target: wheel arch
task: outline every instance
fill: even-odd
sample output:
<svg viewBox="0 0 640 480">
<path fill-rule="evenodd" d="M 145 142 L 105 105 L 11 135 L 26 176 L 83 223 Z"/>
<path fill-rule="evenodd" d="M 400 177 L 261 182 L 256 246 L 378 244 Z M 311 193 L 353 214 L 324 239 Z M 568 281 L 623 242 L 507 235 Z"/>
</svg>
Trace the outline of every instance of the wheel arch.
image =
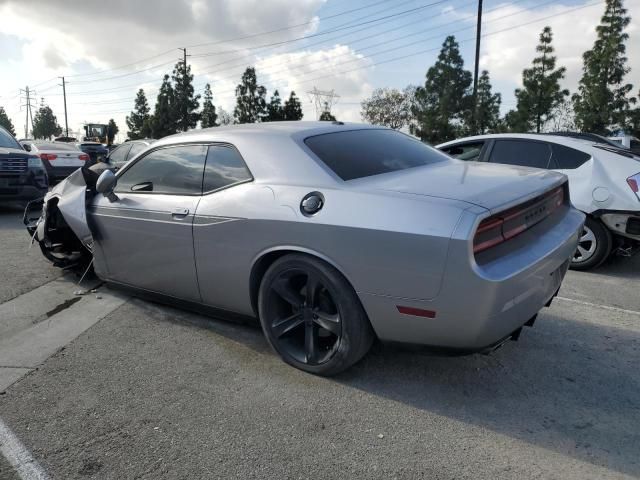
<svg viewBox="0 0 640 480">
<path fill-rule="evenodd" d="M 278 259 L 285 255 L 298 253 L 307 255 L 323 261 L 337 270 L 348 282 L 357 294 L 357 290 L 349 276 L 345 272 L 343 267 L 329 257 L 317 251 L 308 248 L 297 246 L 285 245 L 283 246 L 272 247 L 261 252 L 253 259 L 249 281 L 249 287 L 250 299 L 253 312 L 258 318 L 258 295 L 261 282 L 264 275 L 270 266 Z"/>
</svg>

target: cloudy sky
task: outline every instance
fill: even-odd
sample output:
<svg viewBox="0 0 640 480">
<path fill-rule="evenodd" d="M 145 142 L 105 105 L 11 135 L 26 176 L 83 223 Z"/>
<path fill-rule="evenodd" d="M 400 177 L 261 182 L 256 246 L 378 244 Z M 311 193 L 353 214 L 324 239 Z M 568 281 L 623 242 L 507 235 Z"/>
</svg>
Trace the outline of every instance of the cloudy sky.
<svg viewBox="0 0 640 480">
<path fill-rule="evenodd" d="M 197 93 L 210 81 L 216 104 L 231 113 L 234 105 L 234 88 L 246 66 L 256 66 L 259 82 L 266 86 L 270 95 L 277 88 L 283 98 L 293 89 L 303 101 L 305 119 L 315 119 L 315 111 L 308 92 L 315 88 L 335 92 L 340 96 L 332 112 L 341 120 L 360 121 L 359 104 L 374 88 L 386 86 L 399 88 L 423 83 L 426 70 L 433 62 L 446 35 L 453 33 L 460 42 L 466 68 L 473 68 L 476 0 L 252 0 L 167 0 L 143 1 L 121 0 L 0 0 L 0 105 L 5 107 L 21 137 L 25 122 L 24 96 L 18 91 L 28 86 L 36 92 L 36 106 L 43 102 L 50 105 L 64 127 L 64 111 L 59 76 L 66 76 L 69 129 L 77 132 L 85 121 L 105 123 L 113 117 L 124 134 L 126 114 L 132 109 L 136 90 L 144 87 L 152 107 L 163 73 L 169 73 L 182 53 L 178 48 L 187 47 Z M 595 0 L 534 1 L 524 0 L 485 0 L 480 68 L 489 69 L 494 88 L 503 94 L 503 112 L 514 107 L 513 90 L 520 85 L 521 71 L 531 63 L 540 31 L 546 25 L 552 26 L 558 62 L 568 68 L 564 86 L 574 91 L 581 72 L 581 54 L 593 45 L 596 26 L 604 9 L 604 2 Z M 627 79 L 640 89 L 640 12 L 628 28 L 627 54 L 632 70 Z M 640 0 L 625 0 L 625 6 L 632 15 L 640 10 Z"/>
</svg>

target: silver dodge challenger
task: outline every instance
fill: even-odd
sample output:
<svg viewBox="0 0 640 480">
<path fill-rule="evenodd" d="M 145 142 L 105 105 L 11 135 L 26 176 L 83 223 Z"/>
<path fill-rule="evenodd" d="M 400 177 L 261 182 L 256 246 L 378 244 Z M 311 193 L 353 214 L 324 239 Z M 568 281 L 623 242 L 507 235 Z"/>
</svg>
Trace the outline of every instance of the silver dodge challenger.
<svg viewBox="0 0 640 480">
<path fill-rule="evenodd" d="M 556 296 L 583 227 L 584 215 L 571 206 L 566 176 L 557 172 L 518 167 L 457 161 L 403 133 L 381 127 L 337 122 L 283 122 L 202 129 L 167 137 L 148 147 L 116 172 L 80 169 L 46 195 L 43 205 L 26 209 L 25 224 L 47 258 L 62 267 L 92 264 L 96 274 L 110 285 L 125 287 L 137 293 L 216 315 L 258 318 L 268 342 L 284 361 L 304 371 L 322 375 L 338 374 L 362 358 L 376 339 L 441 347 L 461 352 L 487 351 L 519 336 L 523 326 L 532 325 L 538 311 Z"/>
</svg>

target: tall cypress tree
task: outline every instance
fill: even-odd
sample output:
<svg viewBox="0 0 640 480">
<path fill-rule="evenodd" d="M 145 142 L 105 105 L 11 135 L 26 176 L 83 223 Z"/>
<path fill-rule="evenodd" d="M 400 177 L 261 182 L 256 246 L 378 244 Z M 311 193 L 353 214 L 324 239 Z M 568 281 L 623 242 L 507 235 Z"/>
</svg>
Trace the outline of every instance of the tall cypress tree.
<svg viewBox="0 0 640 480">
<path fill-rule="evenodd" d="M 545 123 L 553 117 L 553 113 L 569 94 L 568 90 L 561 89 L 559 81 L 564 78 L 566 69 L 562 67 L 556 69 L 556 58 L 552 44 L 553 35 L 550 26 L 545 26 L 540 36 L 536 50 L 540 55 L 534 58 L 532 67 L 523 71 L 523 88 L 515 90 L 517 102 L 516 112 L 510 112 L 507 117 L 510 128 L 515 131 L 527 131 L 534 130 L 539 133 L 542 129 Z"/>
<path fill-rule="evenodd" d="M 191 67 L 180 60 L 175 66 L 173 71 L 172 78 L 174 84 L 175 114 L 179 131 L 185 131 L 195 128 L 199 119 L 199 114 L 198 112 L 200 95 L 194 95 L 193 78 L 193 74 L 191 74 Z"/>
<path fill-rule="evenodd" d="M 234 115 L 236 123 L 256 123 L 261 121 L 267 116 L 266 93 L 266 89 L 263 85 L 258 85 L 254 67 L 248 67 L 242 75 L 241 82 L 236 88 L 236 106 L 234 111 Z"/>
<path fill-rule="evenodd" d="M 464 63 L 459 51 L 459 46 L 454 36 L 448 36 L 445 40 L 437 60 L 433 66 L 428 69 L 424 86 L 416 89 L 412 112 L 416 118 L 416 125 L 412 125 L 412 133 L 431 143 L 436 143 L 454 139 L 460 132 L 460 122 L 468 115 L 471 99 L 468 91 L 472 81 L 472 73 L 464 69 Z"/>
<path fill-rule="evenodd" d="M 178 126 L 176 114 L 174 90 L 171 84 L 169 75 L 165 75 L 160 89 L 158 95 L 154 113 L 151 124 L 152 133 L 153 137 L 158 139 L 177 132 Z"/>
<path fill-rule="evenodd" d="M 633 89 L 632 84 L 624 84 L 624 77 L 630 70 L 627 65 L 626 48 L 625 43 L 629 35 L 623 31 L 631 21 L 621 0 L 607 0 L 604 14 L 601 19 L 600 25 L 596 28 L 597 38 L 592 49 L 583 54 L 583 75 L 579 83 L 578 92 L 573 97 L 576 122 L 582 131 L 603 134 L 607 134 L 612 126 L 626 126 L 629 109 L 629 99 L 626 95 Z"/>
<path fill-rule="evenodd" d="M 281 100 L 278 90 L 275 90 L 273 94 L 267 107 L 267 121 L 280 121 L 284 120 L 284 111 Z"/>
<path fill-rule="evenodd" d="M 10 119 L 6 113 L 4 107 L 0 106 L 0 126 L 4 127 L 7 130 L 15 137 L 16 133 L 15 132 L 14 127 Z"/>
<path fill-rule="evenodd" d="M 133 110 L 130 115 L 126 117 L 126 122 L 128 129 L 128 139 L 133 140 L 145 138 L 143 130 L 144 123 L 149 121 L 150 114 L 150 110 L 146 96 L 143 89 L 139 89 L 137 93 Z"/>
<path fill-rule="evenodd" d="M 295 91 L 291 91 L 289 98 L 285 101 L 283 109 L 283 114 L 284 120 L 295 121 L 302 120 L 303 116 L 302 107 L 301 103 L 295 93 Z"/>
<path fill-rule="evenodd" d="M 211 88 L 208 82 L 205 87 L 203 99 L 203 108 L 201 114 L 201 127 L 204 128 L 214 127 L 218 126 L 217 120 L 218 116 L 216 112 L 216 108 L 212 101 L 213 97 L 212 96 Z"/>
<path fill-rule="evenodd" d="M 492 92 L 492 86 L 490 82 L 489 71 L 483 70 L 478 80 L 477 97 L 477 106 L 475 122 L 475 134 L 493 133 L 499 130 L 500 124 L 500 116 L 501 94 Z"/>
</svg>

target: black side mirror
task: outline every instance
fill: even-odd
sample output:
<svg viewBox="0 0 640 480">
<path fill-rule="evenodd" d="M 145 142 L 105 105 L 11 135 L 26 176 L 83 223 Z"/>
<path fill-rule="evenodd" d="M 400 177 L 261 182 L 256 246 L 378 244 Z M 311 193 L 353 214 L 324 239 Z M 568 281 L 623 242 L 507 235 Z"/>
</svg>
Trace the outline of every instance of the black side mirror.
<svg viewBox="0 0 640 480">
<path fill-rule="evenodd" d="M 22 145 L 25 150 L 29 152 L 31 152 L 31 150 L 32 150 L 30 145 L 28 144 L 24 144 Z"/>
</svg>

